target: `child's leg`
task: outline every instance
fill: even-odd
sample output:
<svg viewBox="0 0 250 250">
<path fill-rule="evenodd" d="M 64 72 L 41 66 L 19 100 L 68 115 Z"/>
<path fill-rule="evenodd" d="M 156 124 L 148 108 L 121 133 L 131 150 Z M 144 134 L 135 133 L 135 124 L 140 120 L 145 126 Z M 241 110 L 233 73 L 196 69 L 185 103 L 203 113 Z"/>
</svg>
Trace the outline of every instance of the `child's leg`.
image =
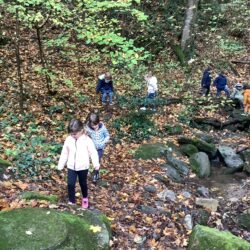
<svg viewBox="0 0 250 250">
<path fill-rule="evenodd" d="M 109 92 L 109 104 L 112 105 L 113 92 L 111 92 L 113 91 Z"/>
<path fill-rule="evenodd" d="M 216 97 L 220 97 L 221 93 L 221 90 L 217 89 Z"/>
<path fill-rule="evenodd" d="M 68 170 L 68 190 L 69 202 L 75 203 L 75 188 L 77 176 L 77 172 L 73 170 L 69 169 Z"/>
<path fill-rule="evenodd" d="M 227 97 L 229 98 L 230 96 L 230 90 L 227 85 L 224 89 L 224 91 Z"/>
<path fill-rule="evenodd" d="M 79 183 L 80 185 L 83 198 L 87 198 L 88 196 L 88 190 L 87 181 L 88 169 L 85 170 L 77 171 L 78 177 L 79 179 Z"/>
<path fill-rule="evenodd" d="M 103 91 L 102 98 L 102 102 L 103 104 L 106 103 L 107 93 L 106 91 Z"/>
<path fill-rule="evenodd" d="M 100 162 L 103 155 L 103 149 L 97 149 L 98 154 L 99 158 L 99 162 Z"/>
</svg>

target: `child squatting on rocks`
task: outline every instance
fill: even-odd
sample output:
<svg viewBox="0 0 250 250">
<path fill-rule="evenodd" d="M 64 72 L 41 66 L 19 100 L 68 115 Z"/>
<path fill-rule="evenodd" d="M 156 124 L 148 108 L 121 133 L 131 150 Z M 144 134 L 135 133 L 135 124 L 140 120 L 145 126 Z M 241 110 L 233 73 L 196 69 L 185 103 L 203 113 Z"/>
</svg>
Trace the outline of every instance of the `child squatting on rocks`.
<svg viewBox="0 0 250 250">
<path fill-rule="evenodd" d="M 92 139 L 94 143 L 98 153 L 99 158 L 99 162 L 100 162 L 103 155 L 104 149 L 110 138 L 109 133 L 104 124 L 101 122 L 100 121 L 99 115 L 94 113 L 91 113 L 88 118 L 87 120 L 86 129 L 87 133 Z M 96 182 L 99 178 L 99 170 L 96 169 L 94 172 L 93 178 L 93 182 Z"/>
<path fill-rule="evenodd" d="M 96 150 L 95 146 L 92 140 L 84 133 L 84 129 L 83 124 L 80 120 L 76 119 L 72 119 L 69 124 L 68 129 L 69 136 L 65 140 L 59 161 L 58 166 L 58 170 L 62 170 L 67 163 L 68 175 L 68 194 L 69 200 L 68 204 L 73 205 L 76 203 L 75 196 L 75 188 L 77 177 L 78 176 L 82 194 L 82 208 L 88 208 L 88 193 L 87 178 L 89 166 L 89 158 L 91 158 L 95 170 L 98 170 L 100 166 L 99 161 L 98 154 Z"/>
</svg>

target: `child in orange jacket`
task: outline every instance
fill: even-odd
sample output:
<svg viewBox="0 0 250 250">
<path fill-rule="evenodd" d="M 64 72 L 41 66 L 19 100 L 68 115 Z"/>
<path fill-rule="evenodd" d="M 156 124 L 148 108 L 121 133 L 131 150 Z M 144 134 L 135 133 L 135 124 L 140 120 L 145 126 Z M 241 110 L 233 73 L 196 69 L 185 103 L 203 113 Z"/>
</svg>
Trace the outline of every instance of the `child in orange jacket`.
<svg viewBox="0 0 250 250">
<path fill-rule="evenodd" d="M 244 92 L 243 93 L 243 98 L 244 112 L 246 113 L 250 113 L 250 88 L 245 88 Z"/>
</svg>

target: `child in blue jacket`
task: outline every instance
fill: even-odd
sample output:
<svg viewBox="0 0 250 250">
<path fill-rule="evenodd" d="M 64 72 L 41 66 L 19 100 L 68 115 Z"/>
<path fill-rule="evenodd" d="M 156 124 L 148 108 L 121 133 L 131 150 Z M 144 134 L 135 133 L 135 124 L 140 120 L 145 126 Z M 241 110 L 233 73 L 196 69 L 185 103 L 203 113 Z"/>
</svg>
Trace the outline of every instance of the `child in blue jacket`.
<svg viewBox="0 0 250 250">
<path fill-rule="evenodd" d="M 210 72 L 211 74 L 211 69 L 209 66 L 203 73 L 202 79 L 201 82 L 202 92 L 203 96 L 207 96 L 210 92 L 211 81 L 211 77 Z"/>
<path fill-rule="evenodd" d="M 101 75 L 98 77 L 98 81 L 96 89 L 96 92 L 98 95 L 99 91 L 102 95 L 102 104 L 105 105 L 107 97 L 109 97 L 109 105 L 112 105 L 113 103 L 112 101 L 114 89 L 113 88 L 113 83 L 111 74 L 108 72 L 104 73 L 106 74 Z"/>
<path fill-rule="evenodd" d="M 223 72 L 220 72 L 216 78 L 213 83 L 217 90 L 216 96 L 219 97 L 220 97 L 222 91 L 224 91 L 228 98 L 229 96 L 230 98 L 230 91 L 228 87 L 227 82 L 228 82 L 226 76 L 224 76 Z"/>
<path fill-rule="evenodd" d="M 109 133 L 104 124 L 101 122 L 100 121 L 99 115 L 94 113 L 91 113 L 88 118 L 87 120 L 86 129 L 87 134 L 90 136 L 94 143 L 98 153 L 99 159 L 99 163 L 103 155 L 104 149 L 110 138 Z M 99 178 L 99 170 L 95 170 L 94 173 L 93 178 L 93 182 L 96 182 Z"/>
</svg>

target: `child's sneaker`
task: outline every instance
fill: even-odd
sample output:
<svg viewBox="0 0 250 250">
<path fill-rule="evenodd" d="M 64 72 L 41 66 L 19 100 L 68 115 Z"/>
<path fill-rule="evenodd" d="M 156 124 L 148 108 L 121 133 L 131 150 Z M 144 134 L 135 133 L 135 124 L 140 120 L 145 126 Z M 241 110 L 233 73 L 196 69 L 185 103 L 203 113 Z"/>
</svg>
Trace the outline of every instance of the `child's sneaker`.
<svg viewBox="0 0 250 250">
<path fill-rule="evenodd" d="M 87 209 L 89 204 L 88 203 L 88 198 L 83 198 L 82 201 L 82 208 Z"/>
<path fill-rule="evenodd" d="M 95 184 L 99 178 L 99 171 L 98 170 L 94 170 L 93 181 Z"/>
<path fill-rule="evenodd" d="M 70 202 L 69 200 L 68 205 L 70 205 L 74 206 L 76 204 L 74 202 Z"/>
</svg>

